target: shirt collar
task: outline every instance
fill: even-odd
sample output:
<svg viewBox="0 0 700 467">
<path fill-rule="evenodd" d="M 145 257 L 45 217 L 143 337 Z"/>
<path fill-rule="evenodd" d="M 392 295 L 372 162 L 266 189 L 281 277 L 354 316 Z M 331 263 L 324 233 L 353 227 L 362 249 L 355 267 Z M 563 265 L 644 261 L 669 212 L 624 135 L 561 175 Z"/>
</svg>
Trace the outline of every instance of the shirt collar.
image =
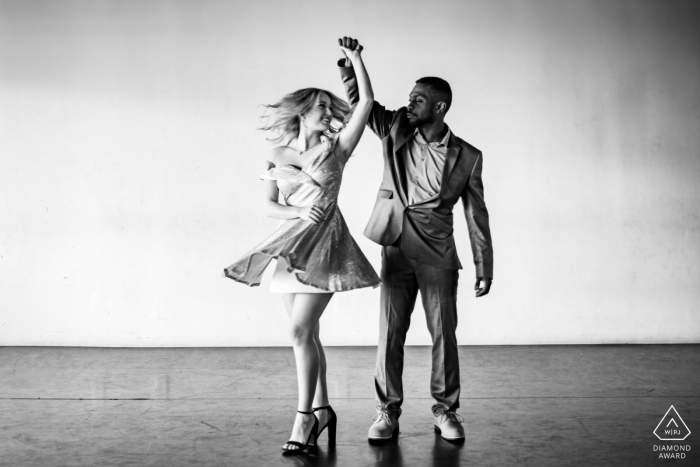
<svg viewBox="0 0 700 467">
<path fill-rule="evenodd" d="M 414 138 L 416 138 L 419 143 L 424 144 L 432 145 L 434 147 L 447 147 L 451 136 L 451 132 L 450 127 L 446 125 L 448 130 L 442 140 L 438 143 L 428 143 L 420 132 L 417 126 L 414 131 Z"/>
</svg>

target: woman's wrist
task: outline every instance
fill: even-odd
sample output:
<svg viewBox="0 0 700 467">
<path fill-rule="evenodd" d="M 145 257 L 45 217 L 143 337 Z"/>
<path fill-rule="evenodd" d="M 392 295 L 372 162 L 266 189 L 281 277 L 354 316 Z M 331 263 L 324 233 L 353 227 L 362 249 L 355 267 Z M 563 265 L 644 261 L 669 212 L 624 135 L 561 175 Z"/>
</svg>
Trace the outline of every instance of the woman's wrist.
<svg viewBox="0 0 700 467">
<path fill-rule="evenodd" d="M 361 57 L 359 53 L 353 52 L 355 53 L 351 53 L 347 54 L 347 59 L 353 64 L 354 64 L 360 60 L 361 60 Z"/>
</svg>

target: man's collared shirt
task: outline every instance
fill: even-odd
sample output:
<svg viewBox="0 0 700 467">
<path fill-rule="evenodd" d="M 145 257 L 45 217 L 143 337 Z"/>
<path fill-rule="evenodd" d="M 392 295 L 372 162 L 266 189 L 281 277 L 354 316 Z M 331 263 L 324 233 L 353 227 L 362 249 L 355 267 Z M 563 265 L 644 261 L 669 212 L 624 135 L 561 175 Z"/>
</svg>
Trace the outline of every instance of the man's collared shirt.
<svg viewBox="0 0 700 467">
<path fill-rule="evenodd" d="M 415 130 L 413 136 L 406 144 L 404 153 L 407 172 L 407 179 L 408 201 L 410 205 L 433 199 L 439 195 L 448 143 L 451 135 L 450 127 L 441 142 L 431 143 L 427 142 L 417 127 Z"/>
</svg>

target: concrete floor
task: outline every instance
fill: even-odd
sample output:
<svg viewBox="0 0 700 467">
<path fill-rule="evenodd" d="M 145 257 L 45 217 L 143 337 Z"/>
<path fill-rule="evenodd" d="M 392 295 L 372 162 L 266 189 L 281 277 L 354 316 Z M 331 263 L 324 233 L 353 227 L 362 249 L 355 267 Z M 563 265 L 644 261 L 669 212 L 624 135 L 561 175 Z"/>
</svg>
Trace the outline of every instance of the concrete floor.
<svg viewBox="0 0 700 467">
<path fill-rule="evenodd" d="M 164 349 L 127 349 L 0 347 L 0 466 L 307 466 L 496 466 L 519 465 L 544 466 L 613 466 L 700 465 L 700 345 L 666 345 L 662 346 L 577 346 L 461 347 L 462 409 L 467 437 L 463 445 L 449 444 L 433 433 L 429 393 L 429 347 L 407 347 L 405 378 L 406 398 L 398 440 L 380 446 L 368 444 L 365 436 L 374 414 L 373 385 L 374 347 L 337 347 L 327 349 L 329 390 L 339 418 L 338 445 L 330 449 L 323 434 L 316 452 L 292 457 L 282 456 L 280 448 L 289 435 L 296 405 L 296 382 L 293 353 L 290 348 Z M 659 441 L 652 432 L 672 404 L 692 433 L 683 441 Z M 655 446 L 690 446 L 685 459 L 661 460 Z"/>
</svg>

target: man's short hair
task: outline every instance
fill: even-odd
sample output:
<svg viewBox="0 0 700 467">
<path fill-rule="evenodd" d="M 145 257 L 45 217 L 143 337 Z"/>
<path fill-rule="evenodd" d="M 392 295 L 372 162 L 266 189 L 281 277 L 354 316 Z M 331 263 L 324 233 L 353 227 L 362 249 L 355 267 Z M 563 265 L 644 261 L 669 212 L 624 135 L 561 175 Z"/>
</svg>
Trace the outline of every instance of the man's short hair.
<svg viewBox="0 0 700 467">
<path fill-rule="evenodd" d="M 451 88 L 448 82 L 438 77 L 424 77 L 417 80 L 415 84 L 424 84 L 429 88 L 438 101 L 442 101 L 446 103 L 446 111 L 450 109 L 452 98 L 452 93 Z"/>
</svg>

